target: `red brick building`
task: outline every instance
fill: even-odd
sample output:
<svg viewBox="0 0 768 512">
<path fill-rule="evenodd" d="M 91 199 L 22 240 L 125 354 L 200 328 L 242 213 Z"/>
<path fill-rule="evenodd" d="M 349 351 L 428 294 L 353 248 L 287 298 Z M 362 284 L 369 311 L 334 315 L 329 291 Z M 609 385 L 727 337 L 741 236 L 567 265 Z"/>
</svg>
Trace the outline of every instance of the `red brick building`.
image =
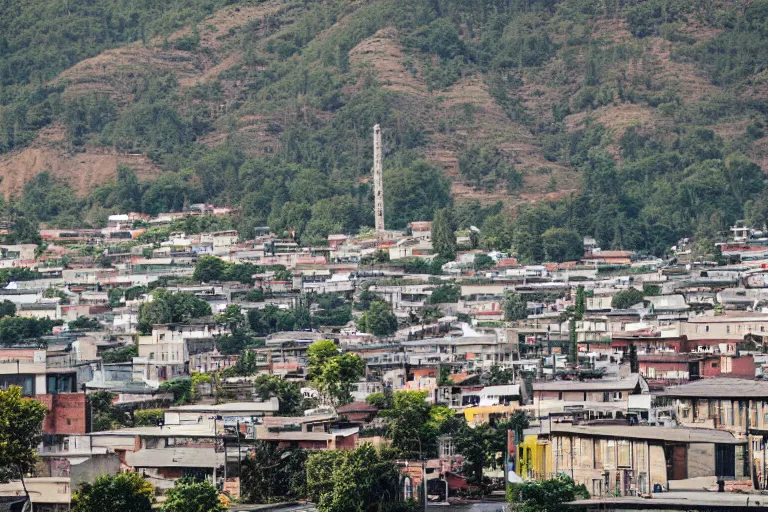
<svg viewBox="0 0 768 512">
<path fill-rule="evenodd" d="M 86 393 L 63 393 L 61 394 L 52 394 L 36 395 L 35 399 L 44 405 L 48 411 L 43 423 L 43 434 L 69 435 L 77 435 L 84 434 L 90 431 L 87 412 Z"/>
<path fill-rule="evenodd" d="M 754 359 L 751 355 L 739 356 L 728 354 L 714 354 L 693 352 L 691 353 L 664 353 L 638 354 L 638 360 L 639 372 L 652 384 L 678 384 L 703 378 L 711 378 L 723 376 L 755 379 L 755 364 Z"/>
</svg>

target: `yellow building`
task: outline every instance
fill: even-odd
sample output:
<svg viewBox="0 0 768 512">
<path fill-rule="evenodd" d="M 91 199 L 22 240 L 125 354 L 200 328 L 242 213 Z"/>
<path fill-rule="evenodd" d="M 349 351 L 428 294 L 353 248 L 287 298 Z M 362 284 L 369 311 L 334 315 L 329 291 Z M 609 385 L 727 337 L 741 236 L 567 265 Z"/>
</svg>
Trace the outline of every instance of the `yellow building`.
<svg viewBox="0 0 768 512">
<path fill-rule="evenodd" d="M 518 455 L 516 469 L 516 473 L 524 479 L 544 479 L 552 473 L 552 468 L 548 463 L 550 459 L 548 453 L 550 445 L 550 440 L 541 438 L 537 435 L 526 435 L 517 448 Z"/>
<path fill-rule="evenodd" d="M 504 405 L 480 406 L 464 408 L 464 414 L 468 425 L 472 426 L 476 426 L 487 423 L 491 423 L 502 422 L 511 417 L 516 410 L 520 409 L 520 405 L 516 404 Z"/>
<path fill-rule="evenodd" d="M 735 462 L 744 460 L 746 443 L 728 432 L 716 430 L 638 426 L 577 426 L 561 424 L 551 426 L 551 433 L 526 435 L 517 448 L 516 473 L 524 479 L 547 479 L 562 473 L 585 485 L 593 496 L 649 494 L 656 485 L 667 488 L 669 481 L 712 476 L 729 480 L 743 480 L 750 477 L 744 471 L 744 464 Z"/>
</svg>

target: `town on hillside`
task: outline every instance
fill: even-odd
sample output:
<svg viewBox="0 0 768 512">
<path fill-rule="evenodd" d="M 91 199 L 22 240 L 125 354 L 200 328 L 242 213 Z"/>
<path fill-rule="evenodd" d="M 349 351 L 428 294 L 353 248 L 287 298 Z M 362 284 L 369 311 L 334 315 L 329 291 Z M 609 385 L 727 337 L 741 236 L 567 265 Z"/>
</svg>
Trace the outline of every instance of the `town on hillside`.
<svg viewBox="0 0 768 512">
<path fill-rule="evenodd" d="M 231 209 L 202 204 L 154 217 L 136 213 L 111 215 L 106 229 L 40 230 L 44 245 L 0 245 L 0 404 L 0 417 L 31 450 L 3 459 L 11 471 L 0 487 L 0 501 L 7 510 L 85 510 L 98 496 L 132 484 L 147 503 L 164 504 L 167 510 L 203 482 L 218 496 L 210 510 L 253 510 L 253 504 L 283 502 L 288 510 L 349 510 L 333 502 L 350 493 L 396 504 L 399 510 L 482 500 L 519 502 L 560 485 L 559 507 L 632 509 L 657 500 L 672 510 L 715 502 L 727 508 L 758 502 L 768 486 L 768 352 L 768 236 L 742 223 L 733 226 L 730 241 L 717 247 L 719 262 L 695 261 L 681 239 L 669 261 L 601 247 L 585 236 L 573 261 L 524 266 L 508 254 L 476 248 L 478 230 L 451 232 L 438 216 L 433 222 L 415 220 L 402 232 L 376 228 L 356 235 L 331 234 L 323 246 L 304 247 L 261 226 L 251 232 L 179 230 L 235 214 Z M 373 481 L 376 489 L 343 487 L 346 480 Z"/>
</svg>

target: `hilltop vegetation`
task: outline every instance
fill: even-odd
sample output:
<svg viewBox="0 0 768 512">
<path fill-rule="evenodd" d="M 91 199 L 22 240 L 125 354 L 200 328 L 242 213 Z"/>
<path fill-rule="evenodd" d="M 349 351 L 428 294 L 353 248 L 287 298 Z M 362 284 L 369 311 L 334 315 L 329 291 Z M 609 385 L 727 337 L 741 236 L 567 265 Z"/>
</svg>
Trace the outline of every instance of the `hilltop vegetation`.
<svg viewBox="0 0 768 512">
<path fill-rule="evenodd" d="M 705 246 L 738 217 L 761 223 L 768 213 L 763 171 L 768 153 L 765 125 L 768 70 L 768 1 L 622 0 L 604 3 L 591 0 L 499 0 L 249 1 L 178 0 L 151 5 L 101 0 L 76 6 L 67 2 L 19 2 L 0 14 L 0 158 L 11 168 L 28 147 L 70 155 L 142 153 L 159 176 L 139 181 L 136 171 L 124 166 L 78 197 L 64 193 L 69 176 L 51 171 L 29 181 L 12 206 L 17 217 L 56 225 L 99 224 L 110 211 L 134 209 L 155 213 L 201 200 L 242 207 L 236 226 L 247 236 L 251 226 L 269 224 L 276 232 L 293 231 L 303 243 L 317 243 L 332 232 L 352 232 L 372 224 L 371 125 L 383 124 L 388 228 L 403 228 L 410 220 L 429 220 L 439 208 L 452 207 L 453 229 L 481 226 L 480 244 L 512 250 L 527 262 L 568 256 L 564 249 L 578 235 L 593 235 L 604 248 L 636 248 L 660 255 L 681 236 L 696 236 Z"/>
</svg>

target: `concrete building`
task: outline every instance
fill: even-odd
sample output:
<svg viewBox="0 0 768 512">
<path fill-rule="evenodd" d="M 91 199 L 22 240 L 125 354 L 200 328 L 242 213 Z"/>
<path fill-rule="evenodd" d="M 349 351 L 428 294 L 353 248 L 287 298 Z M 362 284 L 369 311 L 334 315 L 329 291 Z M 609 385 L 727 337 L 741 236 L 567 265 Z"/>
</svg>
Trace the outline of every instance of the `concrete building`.
<svg viewBox="0 0 768 512">
<path fill-rule="evenodd" d="M 656 486 L 669 490 L 670 481 L 712 476 L 723 479 L 744 480 L 744 463 L 746 455 L 746 441 L 738 439 L 728 432 L 687 428 L 673 428 L 642 426 L 614 426 L 552 424 L 551 431 L 538 434 L 527 434 L 518 451 L 520 471 L 524 476 L 542 478 L 561 473 L 569 475 L 578 483 L 584 484 L 592 496 L 623 495 L 649 495 Z"/>
</svg>

